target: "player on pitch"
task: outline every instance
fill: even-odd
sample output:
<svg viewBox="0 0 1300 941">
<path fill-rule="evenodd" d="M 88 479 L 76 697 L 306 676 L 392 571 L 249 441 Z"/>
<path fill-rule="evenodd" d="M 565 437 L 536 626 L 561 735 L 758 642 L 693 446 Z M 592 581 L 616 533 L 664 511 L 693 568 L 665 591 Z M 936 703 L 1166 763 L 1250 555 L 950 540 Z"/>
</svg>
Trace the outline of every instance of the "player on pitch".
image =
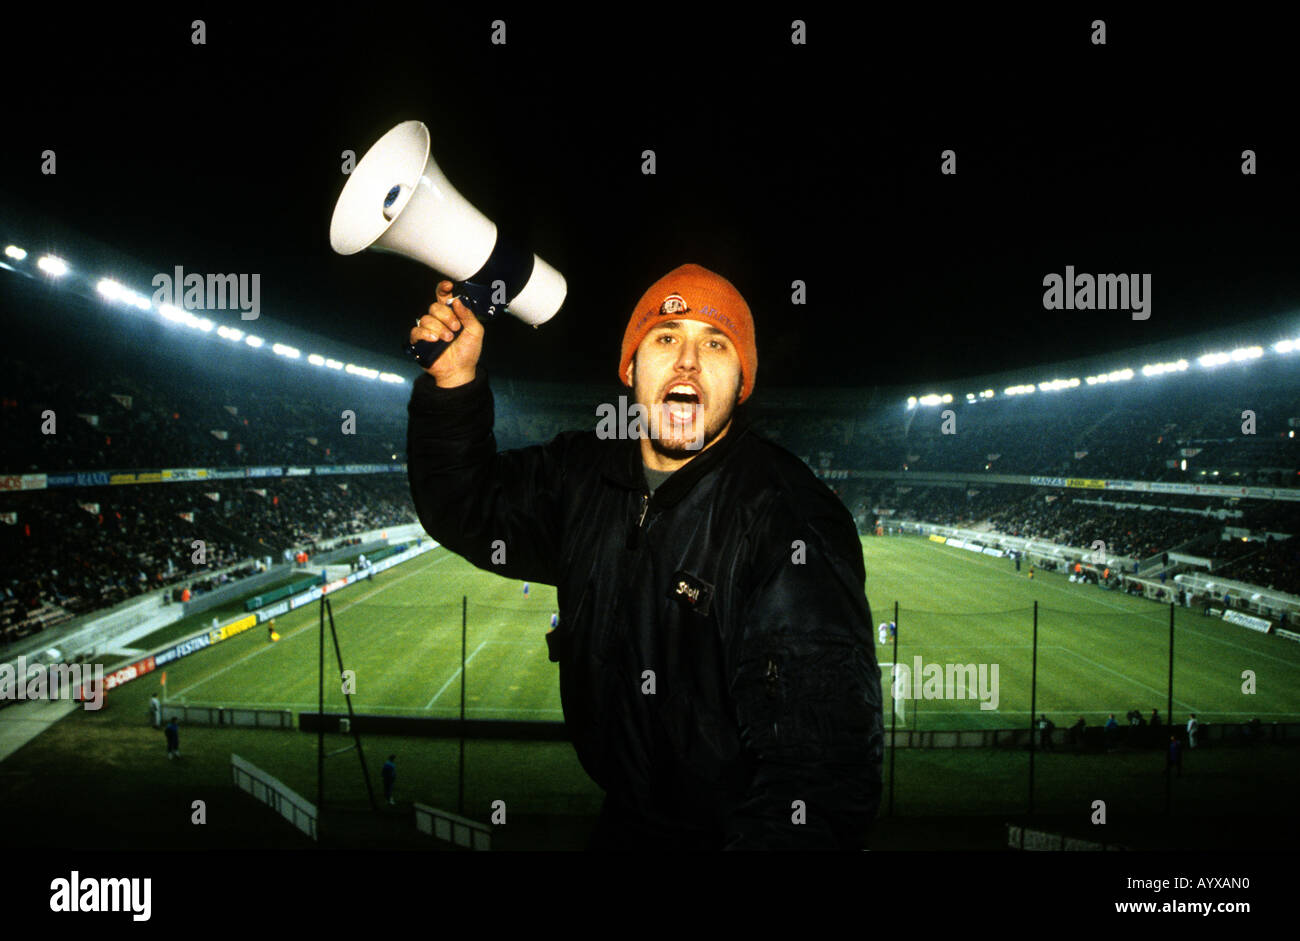
<svg viewBox="0 0 1300 941">
<path fill-rule="evenodd" d="M 410 340 L 455 340 L 414 385 L 408 412 L 410 491 L 428 534 L 481 569 L 558 587 L 558 626 L 546 635 L 551 659 L 558 662 L 566 725 L 582 765 L 607 795 L 589 846 L 594 849 L 665 849 L 862 848 L 881 796 L 881 681 L 874 651 L 861 546 L 850 513 L 801 460 L 757 435 L 740 405 L 752 394 L 758 362 L 749 306 L 729 281 L 697 265 L 683 265 L 654 283 L 636 305 L 624 334 L 618 376 L 651 417 L 650 435 L 632 440 L 601 440 L 594 431 L 562 433 L 546 444 L 498 453 L 492 432 L 493 400 L 479 357 L 485 332 L 473 313 L 451 297 L 452 283 L 440 283 L 436 301 L 410 332 Z"/>
</svg>

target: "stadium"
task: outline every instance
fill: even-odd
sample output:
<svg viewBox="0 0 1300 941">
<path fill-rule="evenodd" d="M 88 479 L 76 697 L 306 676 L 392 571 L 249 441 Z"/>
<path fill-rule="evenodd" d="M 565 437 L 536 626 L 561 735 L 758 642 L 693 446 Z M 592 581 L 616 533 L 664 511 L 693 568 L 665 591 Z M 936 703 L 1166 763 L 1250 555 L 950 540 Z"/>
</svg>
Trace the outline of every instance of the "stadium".
<svg viewBox="0 0 1300 941">
<path fill-rule="evenodd" d="M 577 848 L 600 799 L 564 740 L 556 670 L 545 654 L 556 592 L 477 570 L 424 535 L 406 493 L 402 411 L 410 380 L 310 334 L 255 345 L 256 333 L 137 301 L 145 295 L 62 258 L 66 270 L 10 241 L 4 273 L 24 319 L 4 357 L 4 515 L 4 658 L 103 664 L 109 679 L 102 711 L 65 703 L 4 701 L 33 720 L 6 724 L 7 832 L 47 837 L 53 808 L 84 806 L 87 789 L 111 770 L 111 818 L 130 821 L 131 838 L 164 850 L 181 838 L 131 809 L 186 786 L 243 821 L 219 831 L 224 846 L 372 843 L 366 776 L 391 752 L 419 786 L 404 797 L 456 831 L 443 846 L 489 841 L 498 848 Z M 1193 846 L 1239 846 L 1245 817 L 1283 812 L 1288 796 L 1257 787 L 1295 772 L 1300 720 L 1300 559 L 1291 543 L 1299 523 L 1300 334 L 1218 351 L 1189 338 L 1180 351 L 1133 351 L 1103 373 L 1083 363 L 1043 363 L 1035 376 L 990 376 L 936 389 L 804 390 L 757 409 L 765 433 L 810 466 L 850 510 L 859 529 L 874 619 L 897 625 L 879 648 L 890 747 L 883 839 L 924 845 L 934 818 L 962 817 L 970 848 L 998 846 L 1014 831 L 1087 842 L 1088 824 L 1071 806 L 1105 799 L 1116 819 L 1110 842 L 1138 847 L 1178 846 L 1164 819 L 1199 821 Z M 495 429 L 500 448 L 524 447 L 594 423 L 600 388 L 509 380 L 497 395 Z M 323 795 L 330 825 L 274 826 L 229 789 L 232 753 L 298 797 Z M 179 780 L 159 785 L 147 701 L 155 693 L 183 725 L 187 766 Z M 322 589 L 330 599 L 342 664 L 357 677 L 350 703 L 335 683 L 323 689 L 324 721 L 317 721 Z M 106 364 L 74 386 L 31 367 L 56 342 L 67 357 Z M 1171 788 L 1161 770 L 1167 730 L 1186 740 L 1194 712 L 1200 741 Z M 382 823 L 383 838 L 400 847 L 434 840 L 393 814 Z M 510 807 L 510 828 L 484 828 L 493 799 Z M 70 834 L 105 810 L 62 815 Z M 74 338 L 49 327 L 70 317 L 83 326 Z M 105 846 L 127 838 L 100 825 Z"/>
<path fill-rule="evenodd" d="M 16 85 L 0 178 L 0 819 L 17 875 L 0 900 L 6 915 L 54 906 L 55 881 L 149 875 L 167 927 L 282 905 L 295 918 L 383 920 L 389 910 L 470 907 L 473 883 L 500 909 L 527 912 L 525 886 L 549 907 L 591 867 L 626 889 L 665 883 L 652 846 L 607 868 L 593 854 L 617 813 L 591 758 L 642 751 L 646 767 L 713 769 L 764 766 L 724 823 L 757 819 L 756 837 L 840 846 L 839 881 L 881 887 L 893 912 L 994 912 L 1017 889 L 1070 917 L 1138 897 L 1132 880 L 1187 874 L 1249 877 L 1248 854 L 1291 851 L 1300 835 L 1293 788 L 1300 775 L 1300 293 L 1295 268 L 1300 159 L 1267 94 L 1237 100 L 1238 75 L 1291 61 L 1284 53 L 1203 56 L 1202 23 L 1112 19 L 1109 49 L 1065 12 L 1013 23 L 978 13 L 876 23 L 875 38 L 822 18 L 647 11 L 632 24 L 541 9 L 504 18 L 440 6 L 390 19 L 377 10 L 328 5 L 303 16 L 105 12 L 59 27 L 39 97 Z M 719 341 L 712 371 L 670 376 L 657 401 L 671 415 L 727 404 L 708 383 L 734 374 L 746 451 L 720 437 L 728 472 L 697 486 L 713 463 L 632 466 L 626 543 L 595 458 L 635 452 L 603 441 L 602 416 L 626 417 L 650 316 Z M 406 348 L 436 318 L 442 278 L 492 311 L 479 360 L 435 389 Z M 419 160 L 334 230 L 380 142 L 404 126 Z M 645 304 L 649 286 L 690 264 L 724 277 L 743 302 L 695 305 L 676 288 Z M 811 828 L 771 777 L 860 790 Z M 1190 92 L 1167 112 L 1112 108 L 1091 125 L 1062 112 L 1165 87 L 1174 75 Z M 508 516 L 511 555 L 557 578 L 507 578 L 478 551 Z M 796 897 L 803 857 L 765 854 L 753 883 Z M 670 517 L 707 569 L 641 529 Z M 657 486 L 691 486 L 704 511 L 662 512 Z M 822 565 L 795 596 L 773 591 L 808 551 Z M 601 630 L 604 643 L 575 683 L 571 652 Z M 731 853 L 700 868 L 711 884 L 750 865 Z M 821 540 L 769 540 L 755 520 L 777 520 Z M 629 664 L 671 648 L 679 673 Z M 873 774 L 882 723 L 879 808 L 861 783 Z M 852 617 L 817 617 L 818 606 L 848 597 Z M 679 631 L 697 615 L 737 631 Z M 488 302 L 485 271 L 510 290 Z M 534 276 L 551 306 L 535 317 Z M 767 487 L 746 504 L 737 481 Z"/>
</svg>

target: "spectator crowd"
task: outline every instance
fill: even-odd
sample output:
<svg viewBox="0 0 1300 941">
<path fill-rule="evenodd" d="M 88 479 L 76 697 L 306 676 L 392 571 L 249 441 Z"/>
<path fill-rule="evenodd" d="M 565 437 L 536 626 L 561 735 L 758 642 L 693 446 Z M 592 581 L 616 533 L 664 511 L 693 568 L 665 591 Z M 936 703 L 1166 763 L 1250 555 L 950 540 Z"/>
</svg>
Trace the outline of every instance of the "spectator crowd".
<svg viewBox="0 0 1300 941">
<path fill-rule="evenodd" d="M 287 546 L 313 548 L 321 541 L 415 521 L 405 474 L 385 474 L 97 487 L 0 495 L 0 510 L 15 521 L 0 527 L 0 630 L 7 641 L 78 615 L 106 607 L 151 590 L 182 583 L 196 593 L 258 570 L 256 561 L 269 556 L 277 561 Z M 248 565 L 210 580 L 206 574 L 249 559 Z M 202 541 L 201 563 L 194 542 Z"/>
</svg>

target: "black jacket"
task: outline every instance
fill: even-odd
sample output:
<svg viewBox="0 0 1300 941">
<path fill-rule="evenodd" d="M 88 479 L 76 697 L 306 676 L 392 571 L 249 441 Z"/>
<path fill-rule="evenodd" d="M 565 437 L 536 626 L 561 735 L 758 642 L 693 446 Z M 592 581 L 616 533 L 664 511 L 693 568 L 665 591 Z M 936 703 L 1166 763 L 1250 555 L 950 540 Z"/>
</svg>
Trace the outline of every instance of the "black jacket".
<svg viewBox="0 0 1300 941">
<path fill-rule="evenodd" d="M 411 491 L 422 523 L 431 536 L 481 569 L 558 587 L 559 626 L 547 636 L 551 659 L 558 662 L 566 724 L 582 765 L 611 798 L 638 816 L 638 830 L 667 834 L 665 845 L 728 848 L 860 848 L 879 804 L 882 748 L 881 681 L 872 641 L 861 544 L 848 511 L 799 459 L 752 432 L 740 407 L 728 433 L 671 476 L 650 499 L 637 441 L 600 440 L 594 432 L 563 432 L 547 444 L 498 453 L 492 432 L 493 401 L 482 366 L 473 383 L 441 390 L 427 374 L 416 379 L 409 408 L 408 454 Z M 504 543 L 505 564 L 493 565 L 494 541 Z"/>
</svg>

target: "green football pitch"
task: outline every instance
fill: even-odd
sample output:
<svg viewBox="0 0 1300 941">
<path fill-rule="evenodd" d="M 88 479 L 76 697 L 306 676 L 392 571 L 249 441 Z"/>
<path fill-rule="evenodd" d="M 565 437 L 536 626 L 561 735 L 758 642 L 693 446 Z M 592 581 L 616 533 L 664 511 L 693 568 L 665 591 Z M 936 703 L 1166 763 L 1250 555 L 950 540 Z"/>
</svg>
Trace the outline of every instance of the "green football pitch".
<svg viewBox="0 0 1300 941">
<path fill-rule="evenodd" d="M 1029 723 L 1033 604 L 1039 602 L 1038 705 L 1062 729 L 1082 714 L 1093 727 L 1108 713 L 1167 708 L 1169 608 L 1040 572 L 1031 583 L 1011 562 L 911 538 L 863 539 L 873 622 L 889 621 L 899 603 L 899 663 L 944 666 L 955 664 L 998 666 L 998 709 L 980 709 L 979 699 L 907 699 L 896 717 L 900 729 L 1025 728 Z M 182 761 L 166 759 L 161 735 L 148 724 L 147 700 L 162 678 L 158 670 L 109 693 L 102 711 L 75 710 L 0 764 L 0 825 L 14 847 L 62 845 L 108 848 L 239 849 L 311 845 L 288 826 L 268 826 L 267 810 L 230 788 L 229 755 L 237 752 L 309 798 L 317 792 L 317 737 L 296 732 L 182 724 Z M 450 717 L 460 710 L 461 597 L 468 597 L 466 713 L 470 718 L 560 720 L 557 666 L 546 657 L 545 635 L 555 603 L 554 589 L 485 574 L 440 548 L 338 593 L 332 601 L 346 668 L 355 671 L 355 707 L 360 713 Z M 1092 806 L 1100 798 L 1112 809 L 1108 838 L 1132 846 L 1293 846 L 1297 828 L 1285 782 L 1300 772 L 1295 748 L 1279 746 L 1196 749 L 1172 792 L 1172 827 L 1144 830 L 1167 818 L 1163 754 L 1140 749 L 1101 753 L 1061 749 L 1037 754 L 1036 808 L 1064 832 L 1093 839 Z M 881 815 L 898 814 L 875 848 L 998 848 L 1006 815 L 1026 811 L 1031 755 L 1025 748 L 902 748 L 888 754 L 883 773 L 893 799 L 882 804 Z M 470 739 L 464 743 L 464 814 L 484 821 L 498 798 L 511 807 L 511 827 L 497 828 L 493 846 L 527 849 L 583 846 L 602 797 L 566 741 Z M 1175 720 L 1194 710 L 1208 723 L 1300 719 L 1300 646 L 1179 609 L 1175 629 Z M 456 738 L 364 736 L 371 778 L 382 755 L 399 755 L 399 806 L 369 815 L 364 782 L 345 735 L 328 734 L 324 800 L 332 815 L 324 830 L 334 848 L 431 846 L 410 824 L 410 801 L 458 809 L 460 754 Z M 317 605 L 277 618 L 281 641 L 270 643 L 263 625 L 166 666 L 168 698 L 193 704 L 315 710 L 317 690 Z M 206 800 L 215 826 L 192 826 L 193 800 Z M 345 708 L 338 684 L 330 684 L 327 709 Z M 893 660 L 893 646 L 875 645 L 879 661 Z"/>
<path fill-rule="evenodd" d="M 904 698 L 895 698 L 890 667 L 881 666 L 886 706 L 898 702 L 898 727 L 925 729 L 1013 728 L 1029 725 L 1033 674 L 1034 604 L 1038 604 L 1035 708 L 1063 728 L 1081 716 L 1092 726 L 1114 711 L 1122 724 L 1129 709 L 1166 716 L 1169 673 L 1169 607 L 1039 571 L 1032 581 L 1010 562 L 913 538 L 867 537 L 863 540 L 877 657 L 882 664 L 894 663 L 894 643 L 877 644 L 876 624 L 893 619 L 894 603 L 899 604 L 897 661 L 914 673 Z M 355 673 L 354 708 L 361 713 L 447 718 L 460 715 L 462 681 L 467 718 L 561 720 L 557 666 L 547 659 L 545 638 L 556 603 L 554 588 L 510 580 L 474 568 L 445 550 L 439 549 L 337 594 L 333 606 L 345 667 Z M 1257 718 L 1263 723 L 1300 720 L 1300 645 L 1254 632 L 1181 607 L 1174 614 L 1174 718 L 1182 724 L 1193 711 L 1201 722 L 1235 724 Z M 263 625 L 168 666 L 167 699 L 183 704 L 314 710 L 317 698 L 317 605 L 310 605 L 277 619 L 281 640 L 272 644 Z M 326 710 L 346 708 L 339 682 L 326 683 Z M 468 598 L 462 675 L 461 597 Z M 336 674 L 332 646 L 327 646 L 327 677 Z"/>
</svg>

